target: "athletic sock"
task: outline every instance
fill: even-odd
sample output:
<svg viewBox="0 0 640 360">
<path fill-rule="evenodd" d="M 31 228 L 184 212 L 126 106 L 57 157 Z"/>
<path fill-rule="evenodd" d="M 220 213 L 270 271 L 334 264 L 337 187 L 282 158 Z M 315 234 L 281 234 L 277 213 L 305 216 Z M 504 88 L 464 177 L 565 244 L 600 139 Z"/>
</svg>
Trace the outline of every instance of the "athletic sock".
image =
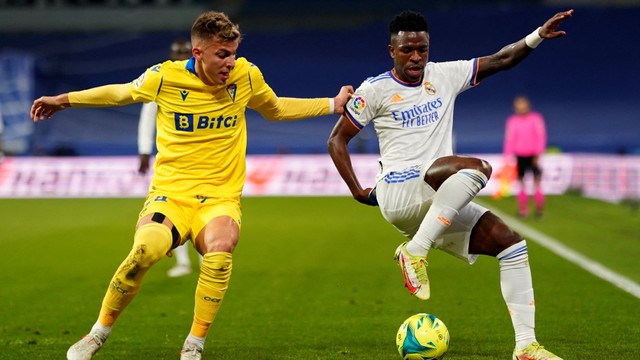
<svg viewBox="0 0 640 360">
<path fill-rule="evenodd" d="M 454 218 L 462 208 L 468 204 L 486 184 L 488 180 L 486 176 L 480 171 L 471 169 L 463 169 L 452 175 L 444 181 L 434 195 L 433 201 L 418 230 L 412 239 L 407 245 L 407 251 L 413 255 L 426 256 L 434 241 L 439 238 L 446 229 L 449 228 Z"/>
<path fill-rule="evenodd" d="M 531 274 L 526 243 L 524 240 L 502 251 L 497 256 L 500 268 L 500 283 L 503 297 L 508 308 L 515 334 L 516 345 L 518 349 L 522 349 L 534 341 L 536 341 L 535 332 L 535 305 Z"/>
<path fill-rule="evenodd" d="M 110 284 L 103 300 L 98 322 L 104 326 L 109 327 L 113 325 L 118 317 L 133 299 L 137 293 L 141 285 L 143 278 L 152 265 L 156 263 L 169 251 L 172 241 L 172 235 L 170 229 L 163 225 L 158 223 L 152 223 L 141 226 L 136 232 L 134 238 L 134 244 L 132 250 L 118 268 L 111 280 Z"/>
<path fill-rule="evenodd" d="M 194 317 L 190 333 L 192 335 L 199 338 L 205 338 L 211 325 L 215 318 L 219 309 L 230 280 L 232 265 L 232 254 L 227 252 L 214 252 L 204 254 L 195 295 L 195 300 Z"/>
<path fill-rule="evenodd" d="M 536 205 L 536 209 L 538 213 L 540 213 L 544 210 L 545 199 L 544 195 L 540 189 L 536 189 L 534 195 L 534 200 Z"/>
<path fill-rule="evenodd" d="M 529 211 L 528 208 L 528 197 L 525 190 L 521 189 L 518 194 L 519 214 L 520 216 L 525 217 L 527 216 Z"/>
</svg>

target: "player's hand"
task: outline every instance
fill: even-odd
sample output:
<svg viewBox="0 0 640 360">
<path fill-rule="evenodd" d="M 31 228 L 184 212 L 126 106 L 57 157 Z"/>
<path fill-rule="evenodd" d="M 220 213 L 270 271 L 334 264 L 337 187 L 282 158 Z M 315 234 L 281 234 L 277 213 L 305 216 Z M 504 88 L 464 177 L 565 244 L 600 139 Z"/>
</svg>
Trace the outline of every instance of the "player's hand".
<svg viewBox="0 0 640 360">
<path fill-rule="evenodd" d="M 561 30 L 557 30 L 558 26 L 565 20 L 571 18 L 574 10 L 573 9 L 566 11 L 557 13 L 544 24 L 539 30 L 539 34 L 542 38 L 549 39 L 565 36 L 566 32 Z"/>
<path fill-rule="evenodd" d="M 140 154 L 140 163 L 138 171 L 138 173 L 142 175 L 146 174 L 149 169 L 150 155 L 148 154 Z"/>
<path fill-rule="evenodd" d="M 376 189 L 374 188 L 368 188 L 363 190 L 359 193 L 354 195 L 354 198 L 359 202 L 367 205 L 374 206 L 378 206 L 377 198 L 376 193 Z"/>
<path fill-rule="evenodd" d="M 339 93 L 334 99 L 334 114 L 344 114 L 344 108 L 346 104 L 353 94 L 355 89 L 350 85 L 342 86 Z"/>
<path fill-rule="evenodd" d="M 64 109 L 70 106 L 68 96 L 68 94 L 62 94 L 57 96 L 44 96 L 39 98 L 34 101 L 30 112 L 30 116 L 33 120 L 35 122 L 46 119 L 50 119 L 55 113 Z"/>
</svg>

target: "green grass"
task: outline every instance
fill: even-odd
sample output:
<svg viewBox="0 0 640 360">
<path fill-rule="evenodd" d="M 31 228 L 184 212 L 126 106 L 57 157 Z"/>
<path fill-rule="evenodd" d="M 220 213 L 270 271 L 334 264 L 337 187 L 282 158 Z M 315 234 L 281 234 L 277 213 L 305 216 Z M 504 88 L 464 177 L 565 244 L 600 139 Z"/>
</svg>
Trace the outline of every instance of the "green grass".
<svg viewBox="0 0 640 360">
<path fill-rule="evenodd" d="M 499 289 L 498 269 L 495 259 L 482 257 L 473 267 L 436 250 L 430 253 L 430 277 L 432 281 L 432 299 L 426 302 L 415 299 L 403 288 L 401 275 L 391 256 L 403 238 L 383 220 L 376 208 L 362 206 L 347 198 L 246 198 L 243 203 L 243 227 L 240 243 L 234 255 L 234 271 L 228 293 L 207 341 L 204 358 L 215 359 L 400 359 L 395 348 L 395 332 L 405 318 L 420 311 L 438 315 L 447 325 L 452 336 L 448 359 L 510 359 L 514 334 Z M 0 205 L 0 244 L 3 256 L 0 266 L 0 359 L 62 359 L 69 345 L 87 332 L 96 318 L 105 289 L 112 273 L 129 250 L 135 221 L 143 199 L 83 199 L 1 200 Z M 566 359 L 640 359 L 638 315 L 638 299 L 599 279 L 530 241 L 529 249 L 536 293 L 538 340 Z M 118 321 L 108 342 L 95 359 L 176 359 L 191 322 L 196 276 L 172 279 L 164 275 L 174 261 L 165 258 L 147 275 L 140 294 Z M 550 197 L 544 220 L 527 223 L 609 267 L 638 281 L 640 215 L 625 207 L 574 197 Z M 513 198 L 500 200 L 482 199 L 508 213 L 516 212 Z"/>
</svg>

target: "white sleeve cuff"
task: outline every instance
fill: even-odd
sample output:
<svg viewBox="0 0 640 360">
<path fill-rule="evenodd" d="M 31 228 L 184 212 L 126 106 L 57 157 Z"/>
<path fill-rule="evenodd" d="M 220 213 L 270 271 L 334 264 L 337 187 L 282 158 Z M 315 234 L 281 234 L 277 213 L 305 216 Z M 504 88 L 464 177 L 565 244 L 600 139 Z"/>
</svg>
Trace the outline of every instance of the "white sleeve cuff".
<svg viewBox="0 0 640 360">
<path fill-rule="evenodd" d="M 330 103 L 330 114 L 334 114 L 335 112 L 335 99 L 333 98 L 331 98 L 329 99 Z"/>
</svg>

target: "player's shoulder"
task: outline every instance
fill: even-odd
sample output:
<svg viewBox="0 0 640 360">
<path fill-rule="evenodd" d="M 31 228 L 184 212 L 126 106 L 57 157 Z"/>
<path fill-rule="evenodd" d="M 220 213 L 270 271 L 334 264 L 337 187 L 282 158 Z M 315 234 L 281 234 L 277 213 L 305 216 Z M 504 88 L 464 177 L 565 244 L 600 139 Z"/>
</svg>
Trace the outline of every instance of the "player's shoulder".
<svg viewBox="0 0 640 360">
<path fill-rule="evenodd" d="M 369 77 L 363 81 L 362 85 L 371 86 L 375 87 L 376 86 L 384 86 L 384 84 L 388 81 L 393 81 L 393 77 L 391 73 L 391 71 L 387 71 L 378 75 Z"/>
</svg>

